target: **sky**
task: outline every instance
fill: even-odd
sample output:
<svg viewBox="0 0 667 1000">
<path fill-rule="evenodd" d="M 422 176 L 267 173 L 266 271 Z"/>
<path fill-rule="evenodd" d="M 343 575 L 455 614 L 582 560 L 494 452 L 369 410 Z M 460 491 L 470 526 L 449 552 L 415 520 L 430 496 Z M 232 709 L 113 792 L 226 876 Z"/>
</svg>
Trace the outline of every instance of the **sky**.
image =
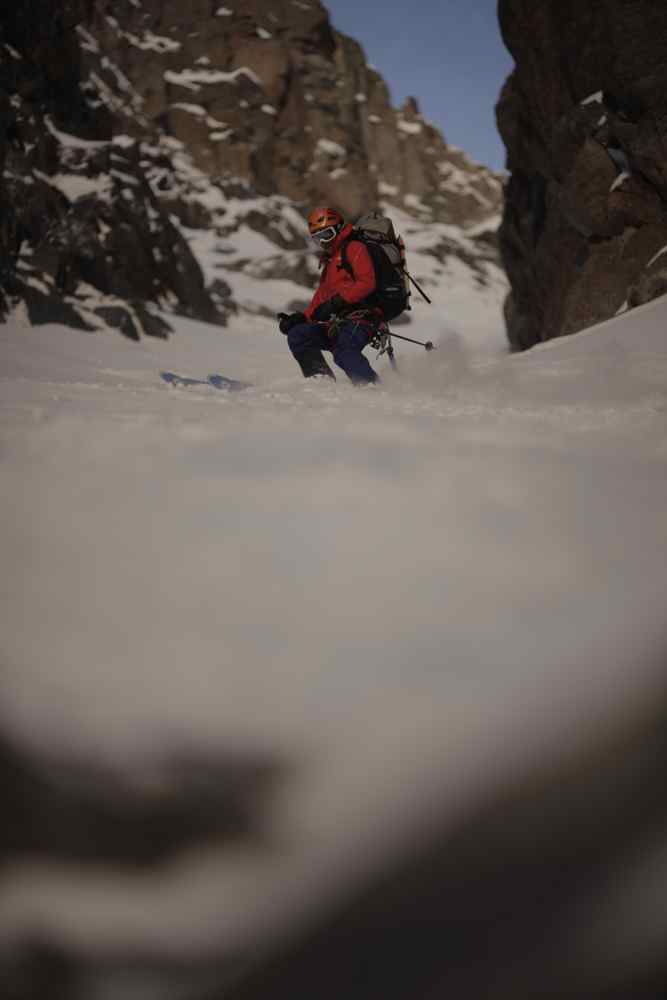
<svg viewBox="0 0 667 1000">
<path fill-rule="evenodd" d="M 401 104 L 408 95 L 416 96 L 425 117 L 442 129 L 448 142 L 464 149 L 475 161 L 502 170 L 505 160 L 504 147 L 496 129 L 494 109 L 502 84 L 514 64 L 501 39 L 497 18 L 497 0 L 421 0 L 411 4 L 402 0 L 386 0 L 382 3 L 354 0 L 325 0 L 334 26 L 362 44 L 369 62 L 380 71 L 390 88 L 394 105 Z"/>
</svg>

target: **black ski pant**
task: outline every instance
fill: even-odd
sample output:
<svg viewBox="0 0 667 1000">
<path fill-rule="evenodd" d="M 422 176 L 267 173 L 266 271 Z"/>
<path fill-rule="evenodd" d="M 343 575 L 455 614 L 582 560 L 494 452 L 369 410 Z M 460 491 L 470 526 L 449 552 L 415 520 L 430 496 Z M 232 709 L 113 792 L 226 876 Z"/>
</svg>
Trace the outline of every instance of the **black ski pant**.
<svg viewBox="0 0 667 1000">
<path fill-rule="evenodd" d="M 321 352 L 326 350 L 332 352 L 335 364 L 342 369 L 354 384 L 366 384 L 380 381 L 362 352 L 374 334 L 367 324 L 347 319 L 340 324 L 333 338 L 329 336 L 327 324 L 321 323 L 304 323 L 291 328 L 288 334 L 288 344 L 305 377 L 323 375 L 336 378 Z"/>
</svg>

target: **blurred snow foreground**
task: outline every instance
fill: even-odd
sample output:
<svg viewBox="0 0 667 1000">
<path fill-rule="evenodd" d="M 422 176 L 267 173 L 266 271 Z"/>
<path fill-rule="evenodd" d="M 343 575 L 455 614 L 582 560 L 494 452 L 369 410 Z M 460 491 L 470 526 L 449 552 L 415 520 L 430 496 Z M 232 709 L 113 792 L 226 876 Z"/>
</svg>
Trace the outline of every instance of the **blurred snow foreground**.
<svg viewBox="0 0 667 1000">
<path fill-rule="evenodd" d="M 434 313 L 410 330 L 438 342 L 434 354 L 398 344 L 399 375 L 379 360 L 380 388 L 302 381 L 275 326 L 266 317 L 238 317 L 223 331 L 184 319 L 169 342 L 128 341 L 59 327 L 2 326 L 2 704 L 0 762 L 5 780 L 0 907 L 0 982 L 3 996 L 385 998 L 582 996 L 655 997 L 667 980 L 667 813 L 664 721 L 667 356 L 665 299 L 578 336 L 507 357 L 490 315 L 455 330 Z M 166 386 L 158 376 L 165 369 L 204 378 L 213 372 L 254 384 L 242 393 Z"/>
</svg>

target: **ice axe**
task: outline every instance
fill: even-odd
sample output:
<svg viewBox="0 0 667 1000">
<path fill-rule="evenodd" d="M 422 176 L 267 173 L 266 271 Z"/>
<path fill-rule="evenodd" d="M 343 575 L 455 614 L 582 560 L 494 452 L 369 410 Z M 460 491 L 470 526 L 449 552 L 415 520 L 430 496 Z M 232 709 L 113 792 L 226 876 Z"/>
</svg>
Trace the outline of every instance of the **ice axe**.
<svg viewBox="0 0 667 1000">
<path fill-rule="evenodd" d="M 428 297 L 421 287 L 411 274 L 405 269 L 405 274 L 423 298 L 428 304 L 432 304 L 432 300 Z"/>
<path fill-rule="evenodd" d="M 423 342 L 407 337 L 396 334 L 392 331 L 392 337 L 413 343 L 423 347 L 428 352 L 434 349 L 434 345 L 431 341 Z M 418 291 L 422 297 L 428 304 L 432 304 L 431 299 L 426 294 L 417 282 L 409 272 L 405 269 L 404 273 Z"/>
</svg>

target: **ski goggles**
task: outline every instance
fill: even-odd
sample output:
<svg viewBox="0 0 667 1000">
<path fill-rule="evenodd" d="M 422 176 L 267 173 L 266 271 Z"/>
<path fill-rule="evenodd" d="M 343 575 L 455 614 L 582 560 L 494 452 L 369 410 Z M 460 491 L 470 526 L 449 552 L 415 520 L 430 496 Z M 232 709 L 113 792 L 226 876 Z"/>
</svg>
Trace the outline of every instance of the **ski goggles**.
<svg viewBox="0 0 667 1000">
<path fill-rule="evenodd" d="M 325 246 L 331 242 L 337 235 L 337 228 L 333 226 L 329 226 L 325 228 L 310 234 L 312 239 L 320 246 Z"/>
</svg>

